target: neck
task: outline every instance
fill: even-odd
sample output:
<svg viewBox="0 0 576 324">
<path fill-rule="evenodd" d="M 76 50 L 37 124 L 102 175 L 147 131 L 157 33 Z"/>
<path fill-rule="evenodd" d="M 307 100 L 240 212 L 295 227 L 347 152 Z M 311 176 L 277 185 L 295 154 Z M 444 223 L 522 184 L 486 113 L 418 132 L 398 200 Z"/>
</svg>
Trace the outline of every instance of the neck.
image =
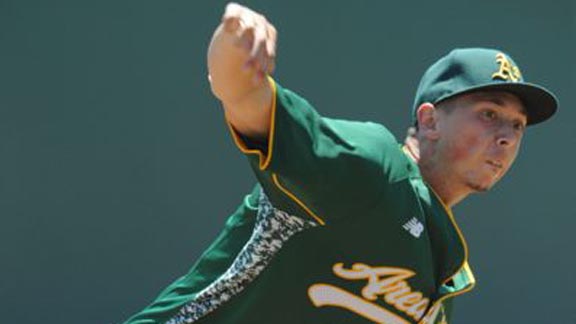
<svg viewBox="0 0 576 324">
<path fill-rule="evenodd" d="M 433 190 L 440 199 L 447 207 L 451 208 L 470 194 L 470 191 L 465 188 L 458 188 L 454 186 L 455 181 L 451 181 L 451 173 L 442 162 L 437 160 L 437 156 L 431 148 L 422 147 L 420 141 L 415 137 L 410 136 L 406 139 L 404 147 L 405 152 L 414 162 L 418 164 L 421 173 L 424 180 Z"/>
</svg>

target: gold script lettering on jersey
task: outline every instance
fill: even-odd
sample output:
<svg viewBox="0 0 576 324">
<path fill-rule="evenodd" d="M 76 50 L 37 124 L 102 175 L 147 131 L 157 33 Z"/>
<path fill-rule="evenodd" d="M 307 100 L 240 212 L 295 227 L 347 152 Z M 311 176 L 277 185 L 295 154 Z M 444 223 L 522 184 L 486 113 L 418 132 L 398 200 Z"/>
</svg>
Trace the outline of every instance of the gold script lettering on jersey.
<svg viewBox="0 0 576 324">
<path fill-rule="evenodd" d="M 344 308 L 377 323 L 396 324 L 408 324 L 409 322 L 392 312 L 375 303 L 379 298 L 417 321 L 421 319 L 429 305 L 430 300 L 424 297 L 421 292 L 413 291 L 406 280 L 414 276 L 415 272 L 407 269 L 394 267 L 374 267 L 361 263 L 355 263 L 348 269 L 344 267 L 343 263 L 336 263 L 333 267 L 334 274 L 343 279 L 350 280 L 366 280 L 366 284 L 361 291 L 359 296 L 333 285 L 320 283 L 310 286 L 308 290 L 309 298 L 316 307 L 329 306 Z"/>
<path fill-rule="evenodd" d="M 492 79 L 500 79 L 508 81 L 517 82 L 521 80 L 522 76 L 520 71 L 518 67 L 512 64 L 512 62 L 502 53 L 498 53 L 496 56 L 496 61 L 499 66 L 499 70 L 492 75 Z"/>
</svg>

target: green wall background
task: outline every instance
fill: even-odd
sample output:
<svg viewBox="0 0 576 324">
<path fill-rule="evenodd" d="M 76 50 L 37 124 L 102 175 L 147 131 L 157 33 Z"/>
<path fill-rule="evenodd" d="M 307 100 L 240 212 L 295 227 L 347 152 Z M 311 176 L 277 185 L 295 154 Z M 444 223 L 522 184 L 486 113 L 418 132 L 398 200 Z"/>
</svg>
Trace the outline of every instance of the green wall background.
<svg viewBox="0 0 576 324">
<path fill-rule="evenodd" d="M 0 323 L 118 323 L 150 302 L 162 288 L 187 271 L 255 181 L 246 162 L 229 138 L 218 103 L 212 98 L 206 79 L 205 56 L 208 41 L 223 12 L 225 1 L 140 1 L 0 0 Z M 490 193 L 471 197 L 454 210 L 470 245 L 470 261 L 479 282 L 475 290 L 457 299 L 456 323 L 575 323 L 576 260 L 574 250 L 576 245 L 575 132 L 575 76 L 576 4 L 571 0 L 545 1 L 448 0 L 432 1 L 244 1 L 267 15 L 280 32 L 277 80 L 306 97 L 326 116 L 381 121 L 402 139 L 416 85 L 426 67 L 453 47 L 484 46 L 504 48 L 518 61 L 527 79 L 542 83 L 556 92 L 562 104 L 553 121 L 529 129 L 520 157 L 508 176 Z"/>
</svg>

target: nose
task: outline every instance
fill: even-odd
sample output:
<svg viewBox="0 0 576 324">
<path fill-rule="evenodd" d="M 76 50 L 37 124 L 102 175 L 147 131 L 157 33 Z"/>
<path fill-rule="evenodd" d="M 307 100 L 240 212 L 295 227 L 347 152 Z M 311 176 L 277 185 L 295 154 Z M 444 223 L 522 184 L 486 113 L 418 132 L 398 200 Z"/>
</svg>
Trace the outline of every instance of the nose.
<svg viewBox="0 0 576 324">
<path fill-rule="evenodd" d="M 498 133 L 496 140 L 497 145 L 500 146 L 505 147 L 509 147 L 513 146 L 518 143 L 520 139 L 520 135 L 512 126 L 508 125 L 501 127 Z"/>
<path fill-rule="evenodd" d="M 511 145 L 511 138 L 508 138 L 510 137 L 504 135 L 500 135 L 497 139 L 497 143 L 499 147 L 500 146 L 507 147 Z"/>
</svg>

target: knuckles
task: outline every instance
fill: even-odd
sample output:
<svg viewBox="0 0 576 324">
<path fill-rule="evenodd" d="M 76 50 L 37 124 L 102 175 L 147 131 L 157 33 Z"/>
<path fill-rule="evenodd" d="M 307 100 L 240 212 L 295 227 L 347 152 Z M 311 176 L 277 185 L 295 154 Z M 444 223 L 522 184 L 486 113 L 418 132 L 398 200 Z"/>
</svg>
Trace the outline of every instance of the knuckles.
<svg viewBox="0 0 576 324">
<path fill-rule="evenodd" d="M 275 51 L 277 34 L 277 30 L 274 25 L 269 22 L 265 16 L 236 3 L 229 3 L 226 7 L 221 23 L 226 31 L 235 34 L 239 41 L 236 43 L 242 46 L 248 53 L 250 57 L 248 60 L 247 65 L 261 72 L 268 72 L 274 70 L 274 60 L 276 55 Z"/>
</svg>

